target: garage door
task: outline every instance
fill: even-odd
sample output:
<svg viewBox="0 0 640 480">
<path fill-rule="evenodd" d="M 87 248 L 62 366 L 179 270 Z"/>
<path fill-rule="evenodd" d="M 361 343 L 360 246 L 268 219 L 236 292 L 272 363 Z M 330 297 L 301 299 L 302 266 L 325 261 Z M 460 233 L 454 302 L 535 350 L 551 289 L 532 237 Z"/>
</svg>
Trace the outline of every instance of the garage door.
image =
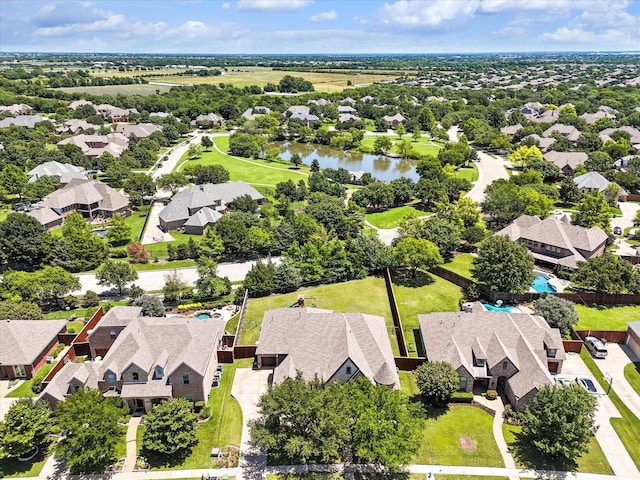
<svg viewBox="0 0 640 480">
<path fill-rule="evenodd" d="M 634 341 L 634 339 L 629 335 L 628 334 L 626 343 L 638 358 L 640 358 L 640 345 Z"/>
</svg>

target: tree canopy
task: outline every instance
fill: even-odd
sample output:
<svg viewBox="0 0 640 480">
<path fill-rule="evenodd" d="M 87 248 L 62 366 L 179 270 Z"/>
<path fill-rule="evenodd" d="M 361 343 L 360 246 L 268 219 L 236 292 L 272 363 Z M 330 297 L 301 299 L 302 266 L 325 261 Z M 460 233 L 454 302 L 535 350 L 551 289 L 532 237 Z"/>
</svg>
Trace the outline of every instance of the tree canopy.
<svg viewBox="0 0 640 480">
<path fill-rule="evenodd" d="M 183 398 L 173 398 L 164 401 L 157 405 L 149 412 L 145 414 L 145 430 L 142 442 L 144 449 L 152 452 L 170 454 L 180 451 L 188 450 L 197 443 L 196 436 L 197 416 L 193 413 L 191 402 Z"/>
<path fill-rule="evenodd" d="M 439 361 L 437 362 L 425 362 L 416 369 L 416 381 L 422 398 L 427 404 L 438 406 L 445 405 L 449 400 L 454 392 L 458 389 L 460 382 L 458 373 L 454 370 L 448 362 Z"/>
<path fill-rule="evenodd" d="M 534 265 L 534 258 L 524 246 L 511 240 L 507 236 L 495 235 L 482 242 L 477 255 L 473 260 L 472 276 L 493 291 L 518 294 L 527 292 L 534 279 L 533 269 Z"/>
<path fill-rule="evenodd" d="M 553 328 L 558 328 L 565 335 L 569 334 L 570 328 L 578 323 L 579 319 L 574 303 L 560 298 L 553 295 L 548 295 L 539 299 L 534 302 L 536 315 L 542 316 L 549 324 Z"/>
<path fill-rule="evenodd" d="M 592 257 L 583 262 L 579 262 L 577 270 L 571 280 L 577 287 L 604 293 L 612 294 L 627 293 L 640 293 L 640 274 L 630 262 L 622 259 L 616 255 L 606 254 L 599 257 Z"/>
<path fill-rule="evenodd" d="M 33 453 L 47 442 L 53 426 L 52 413 L 47 403 L 43 400 L 39 400 L 34 403 L 31 398 L 22 398 L 11 404 L 3 420 L 0 424 L 0 458 L 6 456 L 14 458 L 19 457 L 25 457 Z"/>
</svg>

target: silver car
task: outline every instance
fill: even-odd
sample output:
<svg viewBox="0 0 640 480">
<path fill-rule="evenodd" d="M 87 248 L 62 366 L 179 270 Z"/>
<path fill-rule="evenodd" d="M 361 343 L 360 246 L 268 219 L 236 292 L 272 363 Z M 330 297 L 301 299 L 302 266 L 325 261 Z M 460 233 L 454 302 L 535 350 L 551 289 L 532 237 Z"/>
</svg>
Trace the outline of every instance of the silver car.
<svg viewBox="0 0 640 480">
<path fill-rule="evenodd" d="M 595 384 L 593 380 L 587 377 L 578 376 L 575 380 L 576 383 L 585 390 L 592 395 L 598 395 L 598 392 Z"/>
</svg>

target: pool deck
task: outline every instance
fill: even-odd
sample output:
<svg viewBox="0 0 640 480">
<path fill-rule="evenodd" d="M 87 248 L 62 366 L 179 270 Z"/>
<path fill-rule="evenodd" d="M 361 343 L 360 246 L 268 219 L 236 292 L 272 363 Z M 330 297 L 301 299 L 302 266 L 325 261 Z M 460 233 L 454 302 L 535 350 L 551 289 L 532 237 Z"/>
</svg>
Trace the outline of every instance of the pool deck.
<svg viewBox="0 0 640 480">
<path fill-rule="evenodd" d="M 548 283 L 556 288 L 556 293 L 562 293 L 569 285 L 571 281 L 560 279 L 552 273 L 540 272 L 538 273 L 544 273 L 548 278 Z M 530 288 L 530 293 L 539 293 L 534 288 Z"/>
</svg>

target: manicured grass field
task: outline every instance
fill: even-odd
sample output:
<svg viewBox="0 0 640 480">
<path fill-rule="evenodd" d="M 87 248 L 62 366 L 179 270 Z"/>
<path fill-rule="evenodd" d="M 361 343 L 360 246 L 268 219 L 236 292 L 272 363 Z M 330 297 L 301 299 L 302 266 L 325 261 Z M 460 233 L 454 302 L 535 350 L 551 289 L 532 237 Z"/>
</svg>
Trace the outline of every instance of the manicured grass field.
<svg viewBox="0 0 640 480">
<path fill-rule="evenodd" d="M 379 277 L 368 277 L 364 279 L 298 290 L 291 293 L 258 298 L 253 298 L 248 301 L 247 309 L 239 344 L 244 345 L 253 345 L 258 339 L 264 312 L 269 309 L 289 307 L 297 301 L 298 295 L 303 294 L 305 298 L 305 305 L 331 310 L 342 313 L 364 313 L 383 316 L 388 326 L 389 337 L 394 355 L 399 352 L 392 324 L 391 315 L 384 280 Z"/>
<path fill-rule="evenodd" d="M 171 86 L 165 85 L 132 84 L 130 85 L 117 85 L 65 87 L 53 89 L 63 91 L 69 93 L 74 93 L 79 92 L 97 95 L 116 95 L 120 94 L 125 95 L 150 95 L 155 94 L 157 90 L 161 93 L 168 92 L 171 88 Z M 164 80 L 167 82 L 171 82 L 171 80 Z"/>
<path fill-rule="evenodd" d="M 410 398 L 415 396 L 419 394 L 419 390 L 417 386 L 416 376 L 412 372 L 406 371 L 398 371 L 398 374 L 401 386 L 401 390 Z"/>
<path fill-rule="evenodd" d="M 624 374 L 625 378 L 635 391 L 638 396 L 640 396 L 640 362 L 626 364 L 624 370 Z"/>
<path fill-rule="evenodd" d="M 233 157 L 224 153 L 221 153 L 214 148 L 209 152 L 203 152 L 201 158 L 192 160 L 186 160 L 186 156 L 177 166 L 177 170 L 181 170 L 186 164 L 221 165 L 228 170 L 232 181 L 244 181 L 251 184 L 264 185 L 271 186 L 290 179 L 296 183 L 301 179 L 306 180 L 309 171 L 309 167 L 303 166 L 299 169 L 293 169 L 291 165 L 263 160 L 246 159 L 238 157 Z M 213 139 L 222 152 L 228 151 L 228 137 L 215 137 Z"/>
<path fill-rule="evenodd" d="M 130 216 L 126 217 L 125 222 L 127 225 L 131 227 L 131 234 L 130 238 L 132 241 L 136 241 L 140 238 L 146 217 L 151 207 L 146 205 L 141 207 L 137 211 L 133 211 Z"/>
<path fill-rule="evenodd" d="M 468 406 L 462 406 L 429 411 L 423 430 L 423 437 L 420 448 L 412 463 L 419 464 L 431 464 L 505 467 L 493 436 L 492 429 L 493 417 L 479 408 Z"/>
<path fill-rule="evenodd" d="M 242 412 L 239 404 L 231 395 L 231 390 L 233 383 L 236 368 L 250 368 L 254 359 L 243 359 L 231 364 L 224 364 L 222 379 L 219 387 L 212 388 L 207 406 L 211 409 L 212 414 L 209 420 L 199 425 L 196 434 L 198 443 L 184 460 L 178 464 L 168 464 L 160 465 L 152 463 L 153 468 L 166 469 L 190 469 L 217 468 L 218 464 L 211 456 L 211 449 L 215 447 L 240 446 L 242 430 Z"/>
<path fill-rule="evenodd" d="M 388 229 L 397 227 L 407 216 L 418 216 L 425 215 L 425 212 L 410 205 L 406 205 L 389 209 L 384 211 L 365 214 L 365 218 L 368 222 L 381 229 Z"/>
<path fill-rule="evenodd" d="M 628 321 L 640 318 L 640 306 L 613 306 L 609 307 L 603 306 L 597 306 L 575 305 L 579 316 L 579 322 L 575 330 L 613 330 L 626 331 Z"/>
<path fill-rule="evenodd" d="M 416 344 L 414 337 L 414 329 L 419 329 L 418 314 L 459 310 L 458 302 L 462 295 L 461 289 L 455 285 L 441 278 L 431 275 L 422 275 L 414 287 L 407 284 L 401 285 L 398 280 L 394 278 L 394 290 L 410 356 L 416 356 Z"/>
<path fill-rule="evenodd" d="M 456 170 L 456 177 L 458 178 L 465 179 L 472 183 L 477 181 L 479 176 L 478 171 L 476 164 L 472 162 L 468 167 L 461 167 Z"/>
<path fill-rule="evenodd" d="M 620 414 L 622 418 L 611 418 L 610 422 L 637 467 L 640 468 L 640 437 L 640 421 L 627 407 L 615 392 L 615 388 L 609 389 L 609 385 L 604 378 L 602 373 L 586 349 L 582 349 L 580 356 L 588 367 L 594 377 L 605 391 L 609 391 L 608 395 Z"/>
<path fill-rule="evenodd" d="M 576 464 L 572 467 L 577 471 L 583 473 L 589 473 L 604 474 L 608 475 L 612 474 L 609 464 L 600 446 L 594 437 L 589 444 L 589 451 L 577 459 Z M 514 459 L 518 468 L 531 468 L 564 470 L 568 467 L 562 464 L 554 463 L 547 457 L 539 456 L 528 458 L 519 459 L 515 454 Z M 512 451 L 513 452 L 518 433 L 521 431 L 522 427 L 518 426 L 503 424 L 503 433 L 505 440 Z"/>
<path fill-rule="evenodd" d="M 415 141 L 409 133 L 401 139 L 396 135 L 386 137 L 391 139 L 393 145 L 391 152 L 398 153 L 398 145 L 406 140 L 408 140 L 411 144 L 412 149 L 417 153 L 421 155 L 437 155 L 443 144 L 442 143 L 427 137 L 422 137 Z M 366 135 L 361 142 L 362 146 L 368 149 L 373 149 L 374 144 L 379 135 Z"/>
<path fill-rule="evenodd" d="M 466 253 L 462 253 L 457 255 L 450 261 L 441 265 L 444 268 L 467 278 L 471 279 L 472 277 L 470 271 L 472 267 L 472 261 L 474 257 L 470 254 Z"/>
<path fill-rule="evenodd" d="M 14 458 L 8 458 L 0 459 L 0 478 L 38 477 L 47 459 L 51 452 L 41 451 L 33 460 L 26 462 L 21 462 Z"/>
</svg>

